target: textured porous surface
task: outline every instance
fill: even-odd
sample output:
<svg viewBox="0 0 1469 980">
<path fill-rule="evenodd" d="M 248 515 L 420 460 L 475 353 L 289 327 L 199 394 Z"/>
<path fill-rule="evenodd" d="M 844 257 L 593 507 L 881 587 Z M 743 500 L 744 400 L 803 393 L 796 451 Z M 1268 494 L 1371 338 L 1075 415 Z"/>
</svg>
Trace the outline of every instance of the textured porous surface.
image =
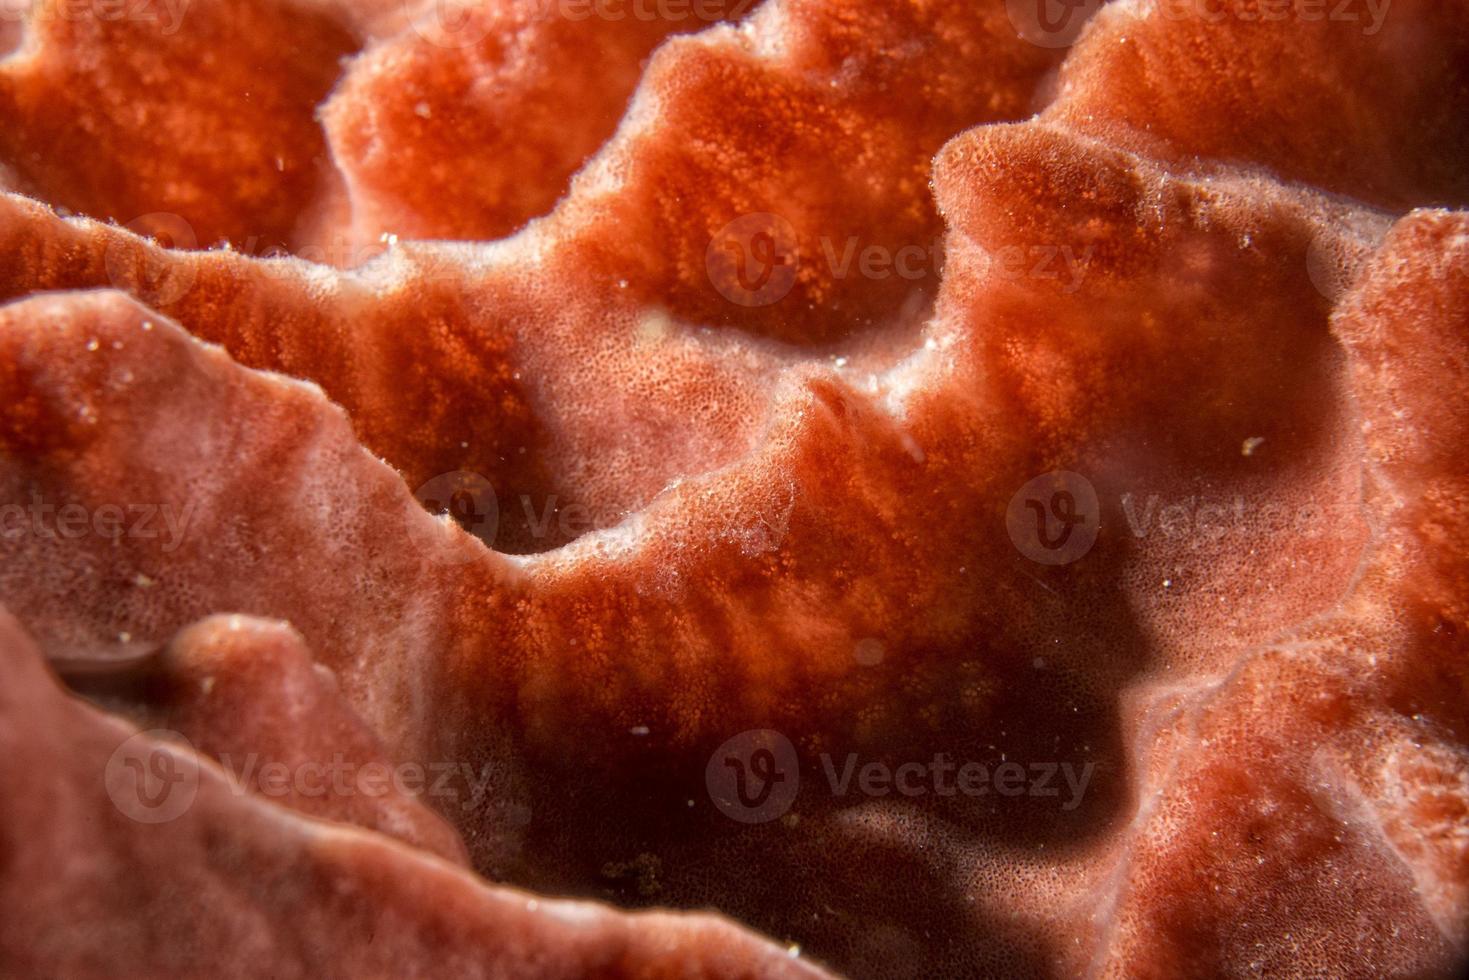
<svg viewBox="0 0 1469 980">
<path fill-rule="evenodd" d="M 1451 977 L 1469 952 L 1469 227 L 1469 2 L 1143 2 L 1062 4 L 767 0 L 766 4 L 499 0 L 488 4 L 182 0 L 179 4 L 1 7 L 0 182 L 0 791 L 0 974 L 6 976 Z"/>
</svg>

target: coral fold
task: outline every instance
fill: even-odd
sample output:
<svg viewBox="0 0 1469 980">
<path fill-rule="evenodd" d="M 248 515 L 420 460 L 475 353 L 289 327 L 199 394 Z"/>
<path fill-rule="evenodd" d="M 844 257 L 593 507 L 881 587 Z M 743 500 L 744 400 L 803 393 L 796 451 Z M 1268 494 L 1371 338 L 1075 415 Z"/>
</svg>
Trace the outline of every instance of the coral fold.
<svg viewBox="0 0 1469 980">
<path fill-rule="evenodd" d="M 567 15 L 576 0 L 475 5 L 196 0 L 149 22 L 32 10 L 0 72 L 0 690 L 0 973 L 6 976 L 1449 977 L 1469 958 L 1469 131 L 1469 2 L 1343 3 L 1356 17 L 1264 16 L 1262 0 L 1101 3 L 1072 44 L 1039 44 L 1025 4 L 825 0 L 627 5 L 628 17 Z M 770 764 L 785 781 L 751 803 L 744 779 Z"/>
</svg>

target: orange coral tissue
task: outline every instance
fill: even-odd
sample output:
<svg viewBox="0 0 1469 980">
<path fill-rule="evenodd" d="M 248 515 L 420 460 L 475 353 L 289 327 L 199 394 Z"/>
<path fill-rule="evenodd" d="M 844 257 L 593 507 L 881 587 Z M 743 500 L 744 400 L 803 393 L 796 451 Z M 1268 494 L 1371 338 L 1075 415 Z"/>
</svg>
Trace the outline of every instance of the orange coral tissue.
<svg viewBox="0 0 1469 980">
<path fill-rule="evenodd" d="M 1469 962 L 1469 8 L 1465 0 L 1121 0 L 0 0 L 0 977 L 1274 977 L 1449 978 Z"/>
</svg>

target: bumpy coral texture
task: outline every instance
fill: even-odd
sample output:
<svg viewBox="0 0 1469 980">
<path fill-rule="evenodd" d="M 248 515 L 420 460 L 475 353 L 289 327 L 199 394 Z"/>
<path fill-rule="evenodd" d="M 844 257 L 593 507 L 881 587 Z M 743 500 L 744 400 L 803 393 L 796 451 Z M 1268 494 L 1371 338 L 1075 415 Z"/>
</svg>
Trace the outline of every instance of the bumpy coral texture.
<svg viewBox="0 0 1469 980">
<path fill-rule="evenodd" d="M 1427 977 L 1452 975 L 1469 951 L 1469 215 L 1469 25 L 1464 0 L 1335 5 L 1119 1 L 1101 6 L 1072 45 L 1038 43 L 1028 4 L 823 0 L 636 8 L 506 0 L 482 5 L 193 0 L 174 24 L 38 5 L 0 44 L 0 301 L 0 812 L 0 974 L 7 976 L 770 976 Z M 827 769 L 936 759 L 1089 772 L 1084 793 L 907 793 L 832 789 Z M 790 739 L 800 787 L 772 820 L 731 820 L 707 777 L 715 749 L 758 728 Z M 1021 489 L 1058 470 L 1096 494 L 1090 549 L 1038 562 L 1012 512 Z M 123 744 L 188 775 L 189 806 L 156 824 L 117 803 Z M 439 791 L 311 792 L 268 775 L 328 762 L 445 773 Z"/>
</svg>

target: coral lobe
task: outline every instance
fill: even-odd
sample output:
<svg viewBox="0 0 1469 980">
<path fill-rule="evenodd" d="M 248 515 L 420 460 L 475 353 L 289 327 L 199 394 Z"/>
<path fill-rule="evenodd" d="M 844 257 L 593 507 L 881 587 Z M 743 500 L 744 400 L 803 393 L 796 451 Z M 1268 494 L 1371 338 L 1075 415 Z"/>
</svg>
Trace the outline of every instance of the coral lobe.
<svg viewBox="0 0 1469 980">
<path fill-rule="evenodd" d="M 773 0 L 718 24 L 567 18 L 561 5 L 508 1 L 460 12 L 447 41 L 444 8 L 253 2 L 226 41 L 233 8 L 201 0 L 172 36 L 99 20 L 29 19 L 24 49 L 0 65 L 0 255 L 0 755 L 0 905 L 17 925 L 0 940 L 0 972 L 15 976 L 161 974 L 568 976 L 1448 976 L 1469 952 L 1469 470 L 1469 219 L 1464 212 L 1469 5 L 1398 0 L 1380 22 L 1264 18 L 1254 0 L 1227 0 L 1207 19 L 1141 0 L 1105 4 L 1068 51 L 1017 37 L 1016 5 Z M 722 752 L 754 731 L 779 733 L 799 778 L 780 812 L 741 822 L 714 787 Z M 1019 539 L 1037 478 L 1096 504 L 1068 560 L 1043 561 Z M 129 759 L 185 774 L 191 805 L 155 825 L 117 802 Z M 983 792 L 874 790 L 862 766 L 936 781 L 950 762 L 997 778 Z M 319 794 L 295 775 L 350 771 L 348 790 Z M 444 778 L 365 791 L 364 772 Z M 1051 781 L 1010 794 L 1002 771 Z M 226 144 L 180 136 L 205 126 L 230 134 Z"/>
</svg>

